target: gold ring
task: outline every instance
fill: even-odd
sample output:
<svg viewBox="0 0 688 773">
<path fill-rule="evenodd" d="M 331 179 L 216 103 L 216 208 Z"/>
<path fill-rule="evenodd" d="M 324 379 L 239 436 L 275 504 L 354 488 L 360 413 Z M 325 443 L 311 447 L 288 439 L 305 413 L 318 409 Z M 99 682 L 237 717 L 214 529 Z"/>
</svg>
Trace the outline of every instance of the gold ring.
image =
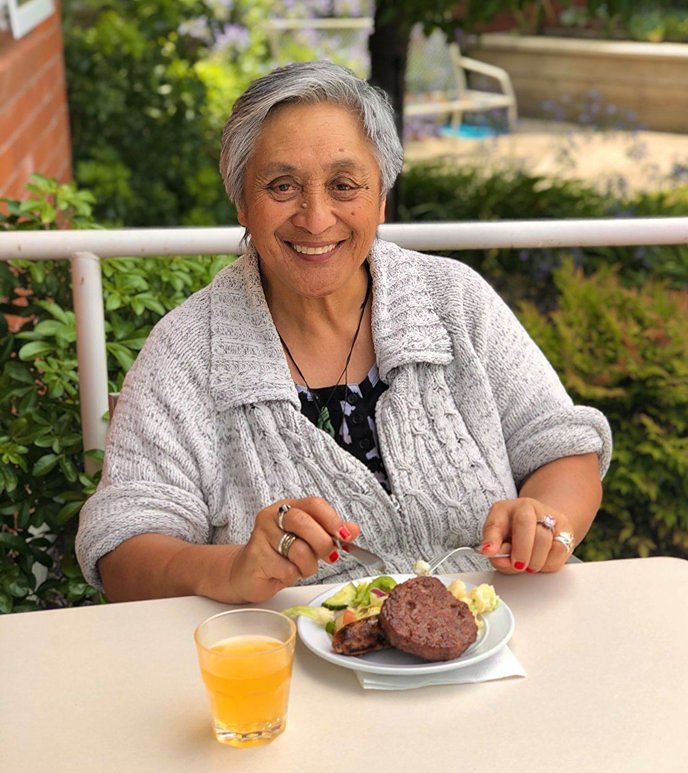
<svg viewBox="0 0 688 773">
<path fill-rule="evenodd" d="M 296 535 L 290 532 L 284 532 L 281 538 L 277 548 L 277 552 L 284 558 L 288 559 L 289 550 L 294 542 L 297 538 Z"/>
<path fill-rule="evenodd" d="M 572 553 L 574 546 L 574 537 L 572 532 L 562 531 L 554 537 L 554 541 L 560 542 L 566 549 L 568 553 Z"/>
<path fill-rule="evenodd" d="M 281 531 L 286 531 L 283 522 L 285 514 L 291 509 L 291 506 L 285 503 L 279 506 L 278 510 L 278 514 L 276 522 Z"/>
</svg>

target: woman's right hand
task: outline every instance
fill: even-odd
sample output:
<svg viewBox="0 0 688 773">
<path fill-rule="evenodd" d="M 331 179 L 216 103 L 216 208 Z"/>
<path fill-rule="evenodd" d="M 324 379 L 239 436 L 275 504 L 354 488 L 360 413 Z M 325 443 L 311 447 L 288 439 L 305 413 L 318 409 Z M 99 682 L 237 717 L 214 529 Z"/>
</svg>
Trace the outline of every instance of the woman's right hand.
<svg viewBox="0 0 688 773">
<path fill-rule="evenodd" d="M 317 572 L 319 559 L 333 564 L 340 557 L 332 538 L 347 542 L 355 540 L 360 535 L 360 529 L 356 523 L 343 520 L 327 501 L 318 497 L 279 500 L 263 509 L 256 516 L 254 528 L 247 544 L 237 547 L 234 551 L 228 578 L 232 597 L 241 599 L 245 602 L 260 602 L 269 599 L 282 589 L 296 583 L 299 579 L 312 576 Z M 296 538 L 285 557 L 278 552 L 279 543 L 285 532 L 291 532 Z M 282 518 L 283 529 L 278 525 L 279 509 L 282 504 L 290 507 Z"/>
</svg>

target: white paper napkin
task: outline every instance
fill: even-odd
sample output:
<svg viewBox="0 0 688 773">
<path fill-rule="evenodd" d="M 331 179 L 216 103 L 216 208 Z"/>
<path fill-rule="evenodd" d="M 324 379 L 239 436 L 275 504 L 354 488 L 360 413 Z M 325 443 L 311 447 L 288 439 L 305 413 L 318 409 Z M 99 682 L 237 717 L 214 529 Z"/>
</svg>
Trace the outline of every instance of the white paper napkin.
<svg viewBox="0 0 688 773">
<path fill-rule="evenodd" d="M 355 671 L 361 685 L 365 689 L 390 690 L 402 690 L 419 688 L 431 685 L 464 684 L 495 680 L 510 677 L 525 677 L 526 673 L 523 667 L 510 649 L 506 646 L 493 656 L 470 666 L 439 672 L 415 675 L 390 675 Z"/>
</svg>

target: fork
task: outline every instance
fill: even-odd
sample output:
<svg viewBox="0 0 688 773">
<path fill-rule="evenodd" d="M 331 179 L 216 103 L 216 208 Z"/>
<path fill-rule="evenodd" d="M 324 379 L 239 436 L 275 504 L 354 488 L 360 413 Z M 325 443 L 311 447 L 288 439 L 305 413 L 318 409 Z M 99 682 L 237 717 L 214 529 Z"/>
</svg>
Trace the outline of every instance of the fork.
<svg viewBox="0 0 688 773">
<path fill-rule="evenodd" d="M 376 554 L 353 543 L 342 543 L 339 539 L 333 538 L 333 541 L 338 550 L 343 551 L 354 559 L 372 573 L 386 571 L 384 560 Z M 452 549 L 445 553 L 436 557 L 430 562 L 428 571 L 430 575 L 436 571 L 438 567 L 455 554 L 468 552 L 476 555 L 485 556 L 477 548 L 470 546 L 463 546 L 461 547 Z M 510 553 L 499 553 L 489 558 L 499 558 L 510 557 Z"/>
<path fill-rule="evenodd" d="M 463 546 L 451 550 L 435 558 L 429 562 L 429 573 L 432 574 L 436 571 L 439 566 L 454 555 L 461 553 L 473 554 L 485 557 L 483 553 L 478 548 L 470 546 Z M 510 557 L 510 553 L 500 553 L 489 557 L 492 558 L 505 558 Z"/>
</svg>

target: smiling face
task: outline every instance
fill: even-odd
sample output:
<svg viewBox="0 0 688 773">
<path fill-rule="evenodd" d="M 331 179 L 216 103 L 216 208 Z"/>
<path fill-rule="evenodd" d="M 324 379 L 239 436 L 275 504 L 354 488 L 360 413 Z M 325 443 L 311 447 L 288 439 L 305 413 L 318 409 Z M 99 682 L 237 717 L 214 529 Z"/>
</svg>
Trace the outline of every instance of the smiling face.
<svg viewBox="0 0 688 773">
<path fill-rule="evenodd" d="M 384 222 L 385 199 L 381 195 L 379 167 L 371 144 L 365 135 L 357 117 L 342 107 L 328 103 L 288 105 L 280 108 L 266 121 L 246 168 L 243 203 L 238 212 L 239 222 L 247 228 L 260 257 L 263 275 L 273 291 L 288 291 L 310 298 L 320 298 L 345 289 L 353 282 L 368 254 L 379 224 Z"/>
</svg>

